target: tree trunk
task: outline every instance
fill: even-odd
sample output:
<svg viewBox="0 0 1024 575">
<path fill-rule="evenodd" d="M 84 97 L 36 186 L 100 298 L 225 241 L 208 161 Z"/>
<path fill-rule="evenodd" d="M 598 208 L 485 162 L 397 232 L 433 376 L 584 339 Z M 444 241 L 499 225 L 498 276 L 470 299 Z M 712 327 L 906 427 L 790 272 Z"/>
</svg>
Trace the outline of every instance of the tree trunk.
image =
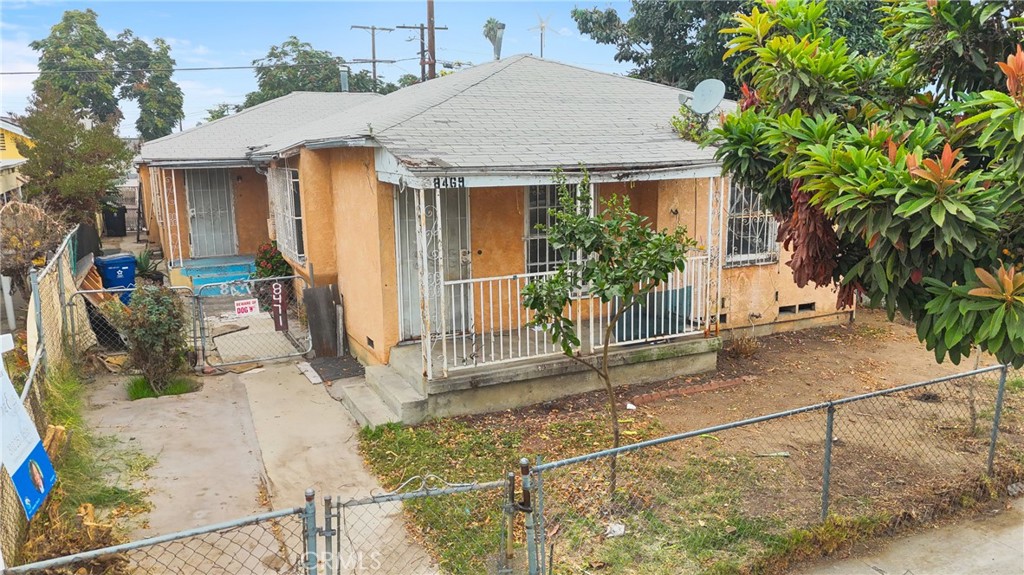
<svg viewBox="0 0 1024 575">
<path fill-rule="evenodd" d="M 613 449 L 620 447 L 620 430 L 618 416 L 616 395 L 610 377 L 610 371 L 608 363 L 610 340 L 614 327 L 625 309 L 630 306 L 626 306 L 619 311 L 609 323 L 605 330 L 600 375 L 604 383 L 608 397 L 609 414 L 611 418 L 613 437 Z M 616 489 L 617 477 L 617 452 L 610 457 L 609 482 L 609 498 L 613 497 Z"/>
</svg>

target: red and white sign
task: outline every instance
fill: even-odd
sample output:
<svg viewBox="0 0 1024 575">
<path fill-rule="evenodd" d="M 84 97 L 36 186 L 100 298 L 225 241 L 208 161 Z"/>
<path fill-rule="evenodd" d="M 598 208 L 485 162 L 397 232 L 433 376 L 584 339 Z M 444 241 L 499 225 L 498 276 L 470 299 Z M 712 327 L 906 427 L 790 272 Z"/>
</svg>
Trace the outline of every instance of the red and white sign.
<svg viewBox="0 0 1024 575">
<path fill-rule="evenodd" d="M 236 315 L 241 316 L 250 315 L 259 312 L 259 303 L 258 299 L 247 299 L 245 300 L 237 300 L 234 302 Z"/>
<path fill-rule="evenodd" d="M 271 285 L 271 300 L 270 313 L 274 323 L 275 331 L 288 331 L 288 302 L 289 298 L 283 283 L 274 281 Z"/>
</svg>

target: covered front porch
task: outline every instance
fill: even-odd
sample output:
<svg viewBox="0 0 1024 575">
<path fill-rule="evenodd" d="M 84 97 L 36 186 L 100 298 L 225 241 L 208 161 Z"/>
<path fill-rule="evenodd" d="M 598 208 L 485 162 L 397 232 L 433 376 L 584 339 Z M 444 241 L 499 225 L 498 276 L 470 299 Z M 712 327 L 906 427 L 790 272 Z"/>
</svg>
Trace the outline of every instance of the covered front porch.
<svg viewBox="0 0 1024 575">
<path fill-rule="evenodd" d="M 265 177 L 251 167 L 207 165 L 198 166 L 150 165 L 142 167 L 143 196 L 150 228 L 156 231 L 152 239 L 160 245 L 171 283 L 198 289 L 203 286 L 248 278 L 253 271 L 253 260 L 259 246 L 269 240 L 269 202 Z"/>
<path fill-rule="evenodd" d="M 552 275 L 560 263 L 543 230 L 558 194 L 551 182 L 537 177 L 537 183 L 478 187 L 394 188 L 400 345 L 391 350 L 390 363 L 426 395 L 450 389 L 457 379 L 479 383 L 502 371 L 500 379 L 537 377 L 539 366 L 551 361 L 569 361 L 543 328 L 532 323 L 534 313 L 523 306 L 521 294 L 526 285 Z M 700 246 L 689 254 L 687 265 L 654 290 L 643 303 L 627 310 L 614 327 L 607 324 L 619 309 L 619 301 L 606 302 L 584 295 L 573 299 L 566 314 L 573 319 L 582 357 L 600 352 L 607 338 L 623 364 L 631 364 L 630 355 L 649 357 L 649 348 L 717 336 L 721 243 L 722 178 L 713 176 L 659 181 L 597 181 L 592 188 L 593 197 L 627 196 L 634 210 L 659 230 L 684 224 Z M 467 180 L 452 178 L 456 185 Z"/>
</svg>

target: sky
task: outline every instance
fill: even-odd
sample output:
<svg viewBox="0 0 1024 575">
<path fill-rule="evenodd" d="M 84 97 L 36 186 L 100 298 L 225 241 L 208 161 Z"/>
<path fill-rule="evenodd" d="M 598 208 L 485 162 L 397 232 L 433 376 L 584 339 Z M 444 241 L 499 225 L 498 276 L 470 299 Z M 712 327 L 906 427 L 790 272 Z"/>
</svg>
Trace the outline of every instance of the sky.
<svg viewBox="0 0 1024 575">
<path fill-rule="evenodd" d="M 80 2 L 1 0 L 0 5 L 0 71 L 36 71 L 39 55 L 28 46 L 31 41 L 46 38 L 65 10 L 94 9 L 99 23 L 112 38 L 127 27 L 146 40 L 160 37 L 169 42 L 178 67 L 244 66 L 265 55 L 268 49 L 292 36 L 348 60 L 372 57 L 370 32 L 350 27 L 354 25 L 377 26 L 416 25 L 426 21 L 426 1 L 412 2 L 385 1 L 203 2 L 96 1 Z M 450 29 L 436 32 L 438 60 L 483 63 L 493 59 L 492 45 L 482 34 L 482 26 L 490 16 L 506 24 L 501 56 L 540 53 L 539 18 L 548 21 L 544 41 L 544 57 L 603 72 L 625 74 L 632 66 L 614 61 L 615 47 L 599 45 L 588 37 L 580 35 L 569 12 L 575 7 L 612 7 L 628 17 L 629 2 L 585 1 L 578 2 L 476 1 L 435 0 L 435 24 Z M 252 69 L 220 71 L 179 71 L 173 76 L 184 92 L 184 127 L 191 127 L 204 120 L 207 110 L 222 102 L 236 104 L 257 87 Z M 378 74 L 392 82 L 405 73 L 419 75 L 419 30 L 396 30 L 392 32 L 377 31 L 377 59 L 398 60 L 393 64 L 378 64 Z M 33 75 L 0 75 L 0 113 L 23 113 L 32 89 Z M 134 136 L 138 112 L 133 101 L 120 103 L 125 116 L 120 127 L 123 136 Z M 355 64 L 353 70 L 369 69 L 369 64 Z"/>
</svg>

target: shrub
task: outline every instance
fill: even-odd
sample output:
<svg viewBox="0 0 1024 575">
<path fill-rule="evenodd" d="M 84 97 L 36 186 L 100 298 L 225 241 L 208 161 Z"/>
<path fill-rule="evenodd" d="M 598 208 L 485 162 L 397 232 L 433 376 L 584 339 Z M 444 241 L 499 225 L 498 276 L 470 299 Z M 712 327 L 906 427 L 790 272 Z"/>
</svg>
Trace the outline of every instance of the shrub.
<svg viewBox="0 0 1024 575">
<path fill-rule="evenodd" d="M 292 269 L 278 249 L 276 241 L 263 243 L 258 249 L 255 261 L 255 272 L 254 277 L 258 278 L 279 277 L 285 277 L 293 275 Z"/>
<path fill-rule="evenodd" d="M 161 260 L 153 256 L 153 251 L 146 249 L 135 256 L 136 262 L 136 277 L 143 278 L 154 282 L 158 285 L 162 285 L 164 274 L 159 271 L 158 267 Z"/>
<path fill-rule="evenodd" d="M 163 395 L 167 387 L 185 367 L 186 343 L 184 332 L 186 317 L 184 308 L 178 296 L 172 291 L 164 287 L 142 286 L 133 292 L 130 306 L 126 308 L 113 301 L 107 308 L 108 315 L 127 341 L 131 365 L 138 369 L 157 395 Z"/>
</svg>

